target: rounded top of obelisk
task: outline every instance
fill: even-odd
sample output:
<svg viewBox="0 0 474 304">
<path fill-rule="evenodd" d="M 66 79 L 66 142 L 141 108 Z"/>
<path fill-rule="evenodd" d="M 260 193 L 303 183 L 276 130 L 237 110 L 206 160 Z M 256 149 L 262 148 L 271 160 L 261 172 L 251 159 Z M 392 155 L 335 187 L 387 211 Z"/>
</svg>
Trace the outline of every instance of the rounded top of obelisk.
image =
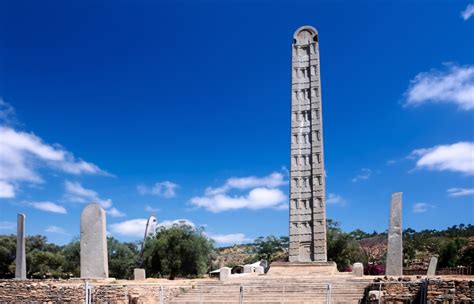
<svg viewBox="0 0 474 304">
<path fill-rule="evenodd" d="M 294 40 L 293 44 L 307 44 L 315 42 L 319 41 L 318 40 L 318 33 L 317 31 L 314 27 L 306 25 L 299 28 L 295 31 L 293 36 Z"/>
</svg>

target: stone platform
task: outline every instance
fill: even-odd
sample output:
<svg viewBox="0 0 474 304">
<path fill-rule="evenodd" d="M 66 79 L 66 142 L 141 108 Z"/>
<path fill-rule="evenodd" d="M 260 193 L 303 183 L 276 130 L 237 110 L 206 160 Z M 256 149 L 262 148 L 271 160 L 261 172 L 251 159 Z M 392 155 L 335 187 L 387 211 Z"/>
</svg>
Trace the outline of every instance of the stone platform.
<svg viewBox="0 0 474 304">
<path fill-rule="evenodd" d="M 331 262 L 275 262 L 270 264 L 270 268 L 267 274 L 269 276 L 302 276 L 333 275 L 338 273 L 337 266 L 335 262 L 329 261 Z"/>
</svg>

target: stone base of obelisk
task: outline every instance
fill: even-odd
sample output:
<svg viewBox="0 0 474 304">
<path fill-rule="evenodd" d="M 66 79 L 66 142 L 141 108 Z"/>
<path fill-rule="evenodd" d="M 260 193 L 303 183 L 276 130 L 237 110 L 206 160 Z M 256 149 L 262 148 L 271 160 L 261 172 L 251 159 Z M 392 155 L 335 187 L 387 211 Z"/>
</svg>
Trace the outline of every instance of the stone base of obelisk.
<svg viewBox="0 0 474 304">
<path fill-rule="evenodd" d="M 302 276 L 333 275 L 338 273 L 336 262 L 330 261 L 328 262 L 275 262 L 271 263 L 269 269 L 267 273 L 268 276 Z"/>
</svg>

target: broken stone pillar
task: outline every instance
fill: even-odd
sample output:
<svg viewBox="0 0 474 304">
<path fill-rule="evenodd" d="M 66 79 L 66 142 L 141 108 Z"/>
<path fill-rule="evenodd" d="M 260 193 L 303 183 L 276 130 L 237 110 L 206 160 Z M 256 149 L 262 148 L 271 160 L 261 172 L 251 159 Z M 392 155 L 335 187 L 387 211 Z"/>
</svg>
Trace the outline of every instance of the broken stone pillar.
<svg viewBox="0 0 474 304">
<path fill-rule="evenodd" d="M 220 270 L 219 280 L 222 281 L 224 281 L 230 278 L 231 274 L 231 268 L 227 267 L 222 267 Z"/>
<path fill-rule="evenodd" d="M 15 275 L 15 279 L 19 279 L 23 280 L 26 279 L 26 264 L 25 241 L 25 214 L 17 214 L 17 231 L 16 252 L 16 256 L 15 260 L 16 266 Z"/>
<path fill-rule="evenodd" d="M 392 276 L 402 276 L 403 249 L 402 244 L 402 192 L 392 193 L 389 224 L 388 239 L 387 255 L 386 264 L 386 270 L 385 274 Z"/>
<path fill-rule="evenodd" d="M 434 276 L 436 275 L 436 271 L 438 259 L 437 257 L 432 257 L 430 261 L 427 273 L 427 276 Z"/>
<path fill-rule="evenodd" d="M 145 269 L 135 268 L 134 271 L 134 280 L 146 280 L 146 278 Z"/>
<path fill-rule="evenodd" d="M 355 276 L 358 277 L 362 277 L 364 272 L 364 268 L 362 263 L 354 263 L 353 267 L 353 271 L 352 271 Z"/>
<path fill-rule="evenodd" d="M 106 232 L 106 218 L 104 209 L 98 204 L 93 203 L 86 206 L 82 212 L 81 216 L 80 233 L 80 262 L 81 278 L 108 278 L 108 258 Z"/>
</svg>

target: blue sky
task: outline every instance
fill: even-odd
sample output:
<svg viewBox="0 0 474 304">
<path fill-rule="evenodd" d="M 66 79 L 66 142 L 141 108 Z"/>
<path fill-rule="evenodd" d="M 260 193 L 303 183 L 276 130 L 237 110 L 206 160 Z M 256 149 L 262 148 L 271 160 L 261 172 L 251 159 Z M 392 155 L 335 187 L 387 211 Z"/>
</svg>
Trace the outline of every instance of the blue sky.
<svg viewBox="0 0 474 304">
<path fill-rule="evenodd" d="M 27 214 L 27 234 L 46 234 L 51 241 L 63 244 L 79 234 L 79 215 L 86 202 L 95 201 L 106 207 L 108 231 L 117 238 L 128 241 L 141 239 L 144 219 L 154 212 L 163 226 L 181 218 L 201 227 L 220 245 L 246 241 L 262 235 L 288 235 L 288 182 L 290 126 L 291 41 L 295 29 L 308 23 L 319 30 L 328 204 L 328 217 L 340 222 L 345 230 L 385 231 L 391 192 L 403 191 L 404 227 L 441 229 L 458 223 L 474 223 L 474 2 L 464 1 L 142 1 L 43 1 L 39 2 L 9 1 L 1 4 L 0 85 L 0 234 L 15 233 L 16 213 Z"/>
</svg>

